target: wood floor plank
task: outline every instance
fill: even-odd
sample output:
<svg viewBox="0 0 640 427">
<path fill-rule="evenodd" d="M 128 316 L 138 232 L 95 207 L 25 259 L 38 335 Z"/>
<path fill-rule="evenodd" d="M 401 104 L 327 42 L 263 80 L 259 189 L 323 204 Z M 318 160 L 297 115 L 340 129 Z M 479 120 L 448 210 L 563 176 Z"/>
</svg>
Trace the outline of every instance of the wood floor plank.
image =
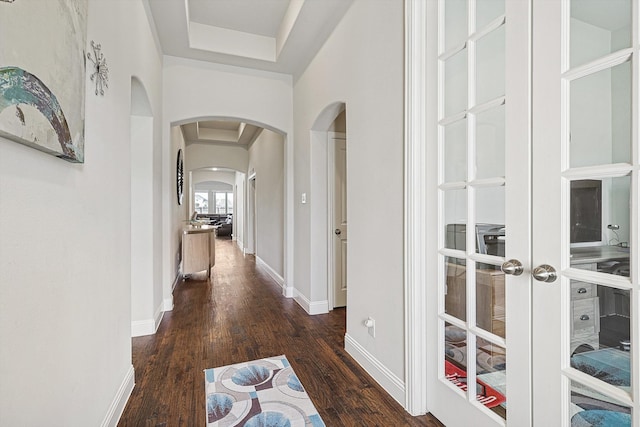
<svg viewBox="0 0 640 427">
<path fill-rule="evenodd" d="M 281 289 L 255 262 L 254 256 L 244 256 L 232 240 L 218 239 L 216 245 L 216 263 L 209 281 L 206 274 L 196 275 L 179 283 L 174 292 L 174 310 L 166 313 L 156 335 L 133 339 L 133 357 L 136 385 L 118 425 L 122 427 L 133 426 L 157 427 L 180 426 L 192 427 L 205 425 L 204 369 L 273 356 L 286 355 L 327 426 L 407 426 L 442 427 L 441 423 L 431 416 L 412 417 L 371 378 L 344 350 L 346 309 L 337 309 L 328 314 L 309 316 L 295 301 L 283 297 Z"/>
</svg>

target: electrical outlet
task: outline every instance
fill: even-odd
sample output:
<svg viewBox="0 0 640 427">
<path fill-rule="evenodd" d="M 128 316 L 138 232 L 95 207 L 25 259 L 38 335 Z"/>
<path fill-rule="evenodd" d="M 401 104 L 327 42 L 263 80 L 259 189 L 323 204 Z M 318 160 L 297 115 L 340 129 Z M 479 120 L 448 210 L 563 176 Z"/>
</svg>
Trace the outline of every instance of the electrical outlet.
<svg viewBox="0 0 640 427">
<path fill-rule="evenodd" d="M 368 329 L 368 334 L 374 338 L 375 338 L 375 321 L 372 317 L 368 317 L 367 321 L 366 319 L 364 323 L 364 324 Z"/>
</svg>

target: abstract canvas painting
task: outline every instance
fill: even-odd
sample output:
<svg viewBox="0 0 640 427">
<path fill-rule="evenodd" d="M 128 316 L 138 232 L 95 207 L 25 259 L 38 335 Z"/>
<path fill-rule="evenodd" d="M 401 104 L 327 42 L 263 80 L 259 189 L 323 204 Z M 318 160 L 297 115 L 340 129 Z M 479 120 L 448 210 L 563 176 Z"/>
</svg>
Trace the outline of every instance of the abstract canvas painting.
<svg viewBox="0 0 640 427">
<path fill-rule="evenodd" d="M 85 58 L 88 0 L 0 0 L 0 92 L 0 136 L 16 141 L 72 162 L 84 163 Z"/>
</svg>

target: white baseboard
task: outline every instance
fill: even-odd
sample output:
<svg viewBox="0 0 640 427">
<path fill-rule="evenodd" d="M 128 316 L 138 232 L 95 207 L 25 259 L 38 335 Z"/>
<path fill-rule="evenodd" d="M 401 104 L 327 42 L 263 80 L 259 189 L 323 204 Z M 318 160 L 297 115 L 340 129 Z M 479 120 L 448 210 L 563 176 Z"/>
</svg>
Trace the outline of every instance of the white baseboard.
<svg viewBox="0 0 640 427">
<path fill-rule="evenodd" d="M 324 314 L 329 313 L 328 306 L 328 300 L 313 302 L 309 301 L 306 297 L 297 290 L 293 288 L 294 299 L 309 315 Z"/>
<path fill-rule="evenodd" d="M 171 295 L 163 300 L 163 311 L 172 311 L 173 309 L 173 296 Z"/>
<path fill-rule="evenodd" d="M 258 256 L 256 256 L 256 264 L 261 267 L 264 268 L 267 273 L 278 285 L 284 289 L 284 278 L 281 276 L 270 266 L 263 260 Z"/>
<path fill-rule="evenodd" d="M 244 243 L 240 240 L 236 240 L 236 244 L 240 250 L 244 252 Z"/>
<path fill-rule="evenodd" d="M 133 365 L 131 365 L 128 370 L 109 408 L 101 425 L 101 427 L 116 427 L 121 417 L 127 402 L 132 392 L 135 385 L 134 370 Z"/>
<path fill-rule="evenodd" d="M 173 291 L 177 285 L 182 279 L 182 263 L 180 263 L 177 273 L 171 288 L 172 290 Z"/>
<path fill-rule="evenodd" d="M 405 408 L 405 385 L 404 381 L 392 372 L 383 364 L 378 360 L 354 339 L 349 334 L 345 334 L 345 349 L 365 370 L 371 376 L 401 405 Z"/>
<path fill-rule="evenodd" d="M 164 313 L 163 309 L 164 303 L 157 307 L 155 314 L 153 319 L 150 319 L 138 321 L 131 321 L 131 336 L 135 337 L 151 335 L 155 334 L 162 320 Z"/>
<path fill-rule="evenodd" d="M 155 323 L 153 319 L 147 319 L 149 320 L 133 321 L 131 323 L 131 337 L 137 337 L 151 335 L 155 333 L 156 328 Z"/>
<path fill-rule="evenodd" d="M 283 295 L 287 298 L 293 298 L 294 296 L 295 288 L 292 286 L 284 286 L 283 289 Z"/>
<path fill-rule="evenodd" d="M 168 297 L 164 298 L 163 302 L 162 311 L 164 312 L 173 310 L 173 297 L 172 293 Z M 180 263 L 177 273 L 171 288 L 171 292 L 173 292 L 178 283 L 182 280 L 182 263 Z"/>
</svg>

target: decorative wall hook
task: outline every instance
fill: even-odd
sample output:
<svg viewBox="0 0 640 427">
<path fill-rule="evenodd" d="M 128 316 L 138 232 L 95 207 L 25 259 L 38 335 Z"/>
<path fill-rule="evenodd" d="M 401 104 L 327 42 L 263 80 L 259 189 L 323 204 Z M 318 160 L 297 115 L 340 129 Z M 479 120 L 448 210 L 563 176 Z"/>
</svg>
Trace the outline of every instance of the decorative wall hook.
<svg viewBox="0 0 640 427">
<path fill-rule="evenodd" d="M 96 88 L 95 89 L 95 94 L 104 95 L 104 88 L 108 88 L 108 68 L 103 54 L 101 51 L 101 44 L 95 44 L 93 40 L 91 42 L 91 46 L 93 50 L 93 58 L 91 52 L 87 53 L 87 58 L 94 64 L 93 71 L 90 77 L 91 81 L 95 81 Z"/>
</svg>

